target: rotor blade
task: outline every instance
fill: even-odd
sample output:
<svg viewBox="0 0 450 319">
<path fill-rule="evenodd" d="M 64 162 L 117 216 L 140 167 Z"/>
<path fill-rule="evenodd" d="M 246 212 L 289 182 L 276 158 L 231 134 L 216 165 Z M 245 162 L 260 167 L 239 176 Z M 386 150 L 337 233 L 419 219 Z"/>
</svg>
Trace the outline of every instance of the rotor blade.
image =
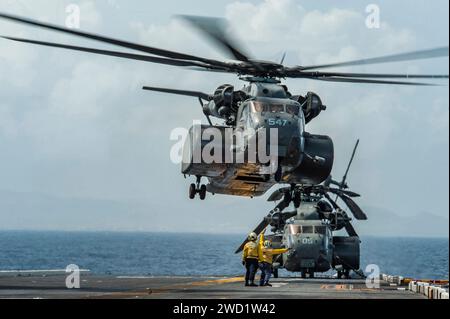
<svg viewBox="0 0 450 319">
<path fill-rule="evenodd" d="M 358 139 L 353 150 L 351 157 L 344 175 L 340 186 L 340 189 L 344 188 L 348 173 L 352 163 L 358 147 L 359 145 L 360 140 Z"/>
<path fill-rule="evenodd" d="M 342 193 L 350 197 L 361 197 L 361 195 L 357 193 L 347 190 L 341 190 Z"/>
<path fill-rule="evenodd" d="M 156 63 L 176 66 L 187 67 L 187 66 L 192 67 L 194 66 L 206 69 L 210 66 L 203 65 L 199 62 L 178 60 L 144 55 L 135 54 L 123 52 L 114 51 L 97 49 L 85 47 L 67 45 L 49 42 L 38 41 L 27 39 L 4 36 L 0 36 L 2 38 L 18 42 L 28 43 L 51 47 L 53 47 L 71 50 L 91 53 L 96 54 L 116 57 L 134 60 Z"/>
<path fill-rule="evenodd" d="M 280 65 L 284 65 L 283 64 L 287 55 L 287 52 L 284 52 L 282 56 L 281 61 L 279 63 Z"/>
<path fill-rule="evenodd" d="M 350 222 L 346 222 L 344 226 L 346 230 L 349 235 L 349 236 L 354 237 L 359 237 L 356 231 L 353 226 Z"/>
<path fill-rule="evenodd" d="M 270 219 L 273 214 L 273 213 L 277 211 L 281 213 L 286 207 L 288 207 L 292 200 L 289 193 L 285 193 L 285 197 L 283 199 L 269 214 L 266 218 L 264 218 L 262 222 L 256 227 L 254 231 L 256 234 L 260 234 L 270 223 Z M 243 248 L 248 241 L 246 239 L 236 251 L 236 254 L 242 251 Z M 285 213 L 288 214 L 290 213 Z M 283 213 L 282 216 L 284 215 Z"/>
<path fill-rule="evenodd" d="M 238 248 L 235 252 L 235 254 L 237 254 L 243 251 L 243 250 L 245 246 L 248 242 L 248 239 L 246 239 Z"/>
<path fill-rule="evenodd" d="M 449 56 L 449 47 L 441 47 L 427 50 L 423 50 L 398 54 L 379 57 L 364 59 L 349 61 L 345 62 L 317 65 L 312 66 L 300 67 L 301 70 L 308 70 L 335 67 L 364 65 L 395 62 L 410 61 L 414 60 L 427 59 Z"/>
<path fill-rule="evenodd" d="M 223 73 L 236 73 L 236 71 L 231 68 L 226 69 L 224 68 L 208 65 L 207 67 L 197 66 L 187 67 L 185 68 L 190 70 L 197 71 L 208 72 Z"/>
<path fill-rule="evenodd" d="M 0 13 L 0 18 L 1 18 L 15 22 L 29 25 L 43 28 L 89 39 L 122 47 L 147 53 L 170 58 L 202 62 L 207 64 L 216 65 L 224 67 L 227 67 L 227 63 L 186 54 L 173 51 L 166 50 L 125 41 L 85 32 L 67 28 L 26 18 L 3 13 Z"/>
<path fill-rule="evenodd" d="M 349 236 L 354 236 L 358 237 L 358 235 L 352 225 L 348 219 L 344 226 Z M 337 204 L 329 195 L 325 193 L 324 195 L 331 204 L 333 206 L 334 210 L 340 210 L 343 212 L 344 216 L 348 218 L 347 214 L 343 211 L 342 210 Z"/>
<path fill-rule="evenodd" d="M 231 38 L 227 31 L 228 26 L 228 22 L 224 19 L 207 17 L 193 16 L 184 15 L 180 15 L 177 17 L 187 22 L 201 32 L 209 37 L 213 42 L 221 47 L 229 53 L 230 53 L 232 57 L 240 61 L 249 62 L 248 55 L 243 53 L 243 51 L 236 42 L 236 41 Z"/>
<path fill-rule="evenodd" d="M 323 183 L 324 187 L 329 187 L 329 186 L 333 181 L 331 173 Z"/>
<path fill-rule="evenodd" d="M 330 202 L 334 210 L 340 209 L 341 208 L 337 205 L 336 201 L 335 201 L 326 193 L 324 193 L 324 197 Z"/>
<path fill-rule="evenodd" d="M 333 77 L 325 78 L 321 78 L 307 77 L 310 79 L 323 81 L 334 82 L 360 83 L 371 84 L 387 84 L 398 85 L 419 86 L 438 86 L 440 85 L 430 83 L 410 82 L 395 81 L 373 80 L 368 79 L 350 78 Z"/>
<path fill-rule="evenodd" d="M 338 182 L 332 179 L 330 182 L 330 184 L 337 186 L 340 186 L 340 182 Z"/>
<path fill-rule="evenodd" d="M 264 218 L 262 222 L 252 231 L 258 235 L 269 225 L 269 220 L 266 218 Z M 239 247 L 235 252 L 235 254 L 241 253 L 244 247 L 248 242 L 248 239 L 246 239 Z"/>
<path fill-rule="evenodd" d="M 279 210 L 281 212 L 287 207 L 289 206 L 292 200 L 291 195 L 288 193 L 286 193 L 283 199 L 278 204 L 274 209 L 275 210 Z"/>
<path fill-rule="evenodd" d="M 276 212 L 277 211 L 282 212 L 285 208 L 289 206 L 292 201 L 292 197 L 290 193 L 281 193 L 284 195 L 282 200 L 279 202 L 271 212 L 272 213 Z"/>
<path fill-rule="evenodd" d="M 202 92 L 195 91 L 181 90 L 164 88 L 152 87 L 144 86 L 143 89 L 144 90 L 160 92 L 172 94 L 196 97 L 209 101 L 213 99 L 214 98 L 210 95 Z"/>
<path fill-rule="evenodd" d="M 338 195 L 344 194 L 350 197 L 360 197 L 361 195 L 354 192 L 348 190 L 344 190 L 335 188 L 328 188 L 327 191 L 328 191 L 335 194 L 340 194 Z"/>
<path fill-rule="evenodd" d="M 356 78 L 378 78 L 385 79 L 389 78 L 398 79 L 448 79 L 450 75 L 444 74 L 387 74 L 365 73 L 357 73 L 335 72 L 300 72 L 299 75 L 307 75 L 313 77 L 333 77 Z"/>
<path fill-rule="evenodd" d="M 298 213 L 296 209 L 295 211 L 283 213 L 282 216 L 282 218 L 284 222 L 291 218 L 296 216 Z"/>
<path fill-rule="evenodd" d="M 350 210 L 357 220 L 367 220 L 367 216 L 357 204 L 349 197 L 343 194 L 339 194 L 339 196 L 344 202 Z"/>
<path fill-rule="evenodd" d="M 271 202 L 273 201 L 277 201 L 281 199 L 282 199 L 283 195 L 283 192 L 279 191 L 281 190 L 277 190 L 273 192 L 267 200 L 267 201 Z"/>
<path fill-rule="evenodd" d="M 254 232 L 258 235 L 269 225 L 269 219 L 265 218 L 264 219 L 253 231 Z"/>
<path fill-rule="evenodd" d="M 281 200 L 286 191 L 290 190 L 290 187 L 285 187 L 278 189 L 273 192 L 269 197 L 269 198 L 266 200 L 270 202 L 275 201 Z"/>
</svg>

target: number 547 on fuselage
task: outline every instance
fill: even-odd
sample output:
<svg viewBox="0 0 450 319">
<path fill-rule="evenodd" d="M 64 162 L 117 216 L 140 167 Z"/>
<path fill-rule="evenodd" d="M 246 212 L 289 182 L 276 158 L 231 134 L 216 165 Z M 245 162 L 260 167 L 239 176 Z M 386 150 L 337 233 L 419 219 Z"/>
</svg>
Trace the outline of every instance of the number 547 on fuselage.
<svg viewBox="0 0 450 319">
<path fill-rule="evenodd" d="M 183 149 L 182 174 L 197 176 L 197 183 L 190 186 L 189 195 L 192 199 L 198 193 L 203 200 L 207 191 L 214 194 L 224 194 L 253 197 L 262 195 L 274 185 L 278 183 L 313 185 L 323 182 L 330 174 L 333 164 L 334 151 L 331 137 L 306 133 L 305 124 L 320 113 L 325 108 L 316 94 L 310 93 L 306 96 L 292 96 L 285 87 L 276 81 L 259 78 L 247 77 L 249 84 L 238 92 L 229 84 L 218 88 L 213 96 L 198 94 L 198 98 L 205 98 L 210 101 L 202 105 L 206 117 L 223 118 L 224 125 L 196 125 L 191 128 Z M 208 185 L 200 185 L 202 176 L 208 179 Z M 156 88 L 144 87 L 149 90 L 168 90 Z"/>
</svg>

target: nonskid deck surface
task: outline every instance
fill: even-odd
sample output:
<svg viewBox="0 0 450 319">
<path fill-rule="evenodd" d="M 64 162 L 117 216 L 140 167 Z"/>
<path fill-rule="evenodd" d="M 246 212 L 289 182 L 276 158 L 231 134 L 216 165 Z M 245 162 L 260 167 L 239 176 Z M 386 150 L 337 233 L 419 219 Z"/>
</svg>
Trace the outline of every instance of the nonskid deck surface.
<svg viewBox="0 0 450 319">
<path fill-rule="evenodd" d="M 244 298 L 253 299 L 283 298 L 310 299 L 357 299 L 361 298 L 392 299 L 408 299 L 412 298 L 421 299 L 425 297 L 382 281 L 380 289 L 370 289 L 366 287 L 364 280 L 311 279 L 289 278 L 272 279 L 273 287 L 244 287 L 242 277 L 159 277 L 107 276 L 81 275 L 80 289 L 66 289 L 66 275 L 31 275 L 29 276 L 16 276 L 0 277 L 0 298 L 131 298 L 182 299 L 207 299 L 211 298 L 232 299 L 240 299 Z"/>
</svg>

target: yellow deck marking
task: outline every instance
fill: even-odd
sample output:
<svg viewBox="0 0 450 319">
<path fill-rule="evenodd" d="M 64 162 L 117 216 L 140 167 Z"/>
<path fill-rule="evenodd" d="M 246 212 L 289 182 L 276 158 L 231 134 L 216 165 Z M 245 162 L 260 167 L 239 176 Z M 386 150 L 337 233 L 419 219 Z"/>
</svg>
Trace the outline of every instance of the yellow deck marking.
<svg viewBox="0 0 450 319">
<path fill-rule="evenodd" d="M 324 284 L 326 285 L 321 285 L 320 289 L 333 290 L 340 291 L 357 290 L 363 290 L 361 289 L 355 289 L 353 285 L 351 284 L 330 285 L 328 285 Z"/>
<path fill-rule="evenodd" d="M 208 286 L 216 284 L 218 285 L 223 284 L 231 283 L 242 282 L 244 281 L 244 277 L 237 277 L 233 278 L 223 279 L 215 280 L 211 280 L 199 282 L 194 282 L 189 284 L 189 286 Z"/>
<path fill-rule="evenodd" d="M 191 287 L 204 287 L 214 285 L 220 285 L 229 283 L 244 282 L 244 277 L 232 277 L 234 278 L 229 278 L 214 280 L 208 280 L 196 282 L 192 282 L 184 284 L 177 284 L 164 286 L 156 288 L 149 288 L 144 291 L 139 291 L 117 292 L 104 295 L 105 296 L 130 297 L 149 296 L 151 295 L 168 293 L 173 290 L 180 290 L 187 289 Z"/>
</svg>

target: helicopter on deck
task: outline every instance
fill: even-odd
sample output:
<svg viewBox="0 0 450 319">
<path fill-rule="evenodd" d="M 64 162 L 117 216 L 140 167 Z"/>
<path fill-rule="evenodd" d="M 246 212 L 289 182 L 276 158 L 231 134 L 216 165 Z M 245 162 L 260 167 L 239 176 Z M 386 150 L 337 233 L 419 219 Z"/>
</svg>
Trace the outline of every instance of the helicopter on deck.
<svg viewBox="0 0 450 319">
<path fill-rule="evenodd" d="M 274 248 L 289 248 L 288 252 L 275 257 L 273 266 L 274 275 L 278 278 L 278 269 L 283 268 L 290 272 L 299 272 L 302 278 L 313 278 L 316 273 L 323 273 L 333 269 L 337 272 L 337 278 L 350 278 L 351 270 L 360 277 L 364 277 L 364 273 L 360 269 L 360 238 L 352 224 L 352 218 L 337 203 L 338 199 L 344 201 L 356 220 L 367 220 L 367 216 L 351 198 L 360 195 L 350 191 L 346 182 L 349 170 L 354 158 L 359 143 L 359 139 L 356 144 L 345 174 L 341 182 L 334 181 L 330 175 L 325 183 L 311 187 L 302 187 L 294 186 L 281 188 L 274 191 L 268 199 L 269 202 L 280 201 L 277 205 L 262 221 L 253 231 L 258 235 L 267 227 L 271 227 L 272 234 L 265 237 L 271 241 Z M 235 252 L 239 253 L 247 242 L 247 239 Z M 287 210 L 293 204 L 295 210 Z M 339 188 L 330 187 L 331 183 Z M 334 200 L 331 195 L 337 195 Z M 343 228 L 347 234 L 342 234 Z"/>
</svg>

